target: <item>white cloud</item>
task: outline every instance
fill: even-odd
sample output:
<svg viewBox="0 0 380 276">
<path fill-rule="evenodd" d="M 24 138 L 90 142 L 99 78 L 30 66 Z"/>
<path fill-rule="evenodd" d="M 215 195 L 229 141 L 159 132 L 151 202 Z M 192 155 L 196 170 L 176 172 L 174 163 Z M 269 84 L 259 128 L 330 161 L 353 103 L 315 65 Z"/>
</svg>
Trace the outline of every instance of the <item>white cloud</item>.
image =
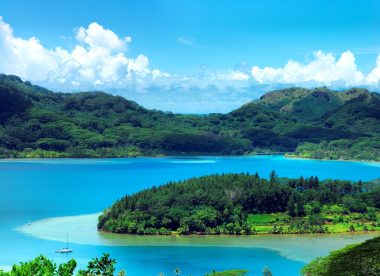
<svg viewBox="0 0 380 276">
<path fill-rule="evenodd" d="M 37 38 L 33 37 L 26 39 L 18 38 L 14 37 L 12 28 L 3 21 L 2 17 L 0 17 L 0 71 L 5 73 L 18 75 L 36 81 L 44 80 L 49 72 L 55 69 L 56 63 L 54 53 L 44 48 Z"/>
<path fill-rule="evenodd" d="M 134 58 L 126 57 L 127 46 L 133 40 L 129 37 L 120 38 L 117 34 L 95 22 L 90 24 L 87 28 L 81 27 L 77 30 L 75 37 L 78 43 L 71 51 L 58 47 L 51 50 L 44 47 L 37 38 L 33 37 L 26 39 L 15 37 L 10 26 L 0 17 L 0 72 L 18 75 L 25 79 L 37 82 L 46 82 L 50 86 L 63 89 L 72 87 L 86 89 L 98 88 L 123 87 L 129 85 L 136 85 L 141 88 L 149 84 L 150 80 L 168 77 L 168 74 L 156 69 L 152 71 L 149 67 L 149 61 L 147 57 L 141 54 Z"/>
<path fill-rule="evenodd" d="M 89 25 L 87 29 L 80 27 L 76 35 L 76 39 L 81 43 L 87 45 L 92 48 L 99 48 L 108 49 L 109 51 L 121 49 L 126 46 L 126 44 L 131 42 L 131 38 L 127 36 L 123 39 L 120 38 L 113 32 L 111 30 L 105 29 L 102 26 L 95 22 L 94 22 Z"/>
<path fill-rule="evenodd" d="M 57 55 L 57 67 L 55 71 L 50 73 L 47 80 L 52 83 L 59 79 L 62 84 L 71 84 L 75 82 L 76 86 L 87 87 L 95 86 L 99 88 L 116 87 L 121 87 L 138 82 L 141 88 L 141 80 L 138 78 L 152 78 L 153 76 L 149 67 L 149 61 L 147 57 L 141 54 L 134 58 L 127 57 L 125 54 L 127 46 L 131 41 L 130 37 L 121 38 L 111 31 L 96 23 L 91 23 L 86 29 L 82 27 L 77 30 L 76 38 L 79 43 L 71 52 L 58 48 L 54 51 Z"/>
<path fill-rule="evenodd" d="M 341 54 L 338 60 L 330 53 L 325 54 L 321 51 L 317 51 L 314 55 L 314 60 L 309 63 L 304 64 L 291 60 L 282 68 L 277 68 L 267 67 L 261 68 L 254 66 L 251 71 L 252 77 L 260 83 L 301 84 L 307 84 L 332 85 L 336 84 L 340 85 L 351 86 L 365 84 L 366 80 L 365 76 L 358 70 L 355 62 L 355 58 L 352 52 L 346 51 Z"/>
</svg>

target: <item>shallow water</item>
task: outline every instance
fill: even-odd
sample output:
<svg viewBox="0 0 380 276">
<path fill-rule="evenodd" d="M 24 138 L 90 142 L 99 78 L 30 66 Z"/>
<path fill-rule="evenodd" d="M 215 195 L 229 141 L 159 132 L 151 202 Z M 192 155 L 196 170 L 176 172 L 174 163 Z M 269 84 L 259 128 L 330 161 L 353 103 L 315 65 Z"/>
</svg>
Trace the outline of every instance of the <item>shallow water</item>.
<svg viewBox="0 0 380 276">
<path fill-rule="evenodd" d="M 175 235 L 165 236 L 147 236 L 125 235 L 98 232 L 96 229 L 99 213 L 86 215 L 58 217 L 45 219 L 26 224 L 15 229 L 20 232 L 41 239 L 64 242 L 66 241 L 66 234 L 70 232 L 70 242 L 75 244 L 88 245 L 125 246 L 143 246 L 204 247 L 215 247 L 262 248 L 274 250 L 284 257 L 295 261 L 308 262 L 317 257 L 323 255 L 332 250 L 338 249 L 344 246 L 348 243 L 353 243 L 360 242 L 378 235 L 380 233 L 366 233 L 354 234 L 350 233 L 330 235 L 269 235 L 233 236 L 227 235 L 215 236 L 199 235 L 179 236 Z"/>
<path fill-rule="evenodd" d="M 308 261 L 316 256 L 321 256 L 336 248 L 370 238 L 370 235 L 296 236 L 212 237 L 142 237 L 130 236 L 121 238 L 116 235 L 100 234 L 95 231 L 96 215 L 77 216 L 97 213 L 125 194 L 129 194 L 150 186 L 164 183 L 170 180 L 177 180 L 214 173 L 241 172 L 257 172 L 262 176 L 267 176 L 273 168 L 282 176 L 292 177 L 318 175 L 320 179 L 335 178 L 354 180 L 370 180 L 380 177 L 380 168 L 377 163 L 288 159 L 280 156 L 232 157 L 184 157 L 159 158 L 111 159 L 12 160 L 0 160 L 0 240 L 2 247 L 0 254 L 0 266 L 6 267 L 13 263 L 30 259 L 41 253 L 53 258 L 58 262 L 66 260 L 67 256 L 54 254 L 54 250 L 65 245 L 66 232 L 70 237 L 70 245 L 74 250 L 72 256 L 78 260 L 79 265 L 83 265 L 92 257 L 98 256 L 103 252 L 108 252 L 117 259 L 119 267 L 125 267 L 129 275 L 157 275 L 161 271 L 168 275 L 172 275 L 175 267 L 180 267 L 184 274 L 200 275 L 213 270 L 240 268 L 250 269 L 252 275 L 259 275 L 264 266 L 269 266 L 275 275 L 297 275 L 300 268 Z"/>
</svg>

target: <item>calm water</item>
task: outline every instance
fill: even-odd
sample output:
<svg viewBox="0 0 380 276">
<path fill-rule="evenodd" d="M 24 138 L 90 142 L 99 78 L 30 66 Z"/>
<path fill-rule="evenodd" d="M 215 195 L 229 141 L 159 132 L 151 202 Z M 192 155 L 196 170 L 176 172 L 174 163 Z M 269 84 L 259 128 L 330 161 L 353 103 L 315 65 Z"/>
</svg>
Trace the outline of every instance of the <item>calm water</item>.
<svg viewBox="0 0 380 276">
<path fill-rule="evenodd" d="M 13 263 L 29 259 L 41 253 L 55 259 L 59 262 L 67 258 L 53 253 L 55 249 L 64 246 L 60 240 L 65 239 L 64 231 L 74 225 L 83 224 L 83 220 L 73 220 L 68 224 L 67 220 L 59 227 L 60 233 L 51 223 L 39 224 L 40 228 L 33 228 L 37 232 L 26 234 L 15 229 L 25 224 L 47 218 L 97 213 L 125 194 L 132 193 L 147 187 L 164 183 L 170 180 L 179 180 L 194 176 L 226 172 L 257 172 L 262 176 L 267 176 L 273 168 L 282 176 L 292 177 L 318 175 L 320 179 L 333 178 L 352 180 L 372 180 L 380 177 L 380 167 L 378 163 L 325 161 L 287 159 L 280 156 L 259 156 L 255 157 L 203 157 L 181 158 L 155 158 L 80 160 L 22 160 L 0 161 L 0 240 L 2 249 L 0 253 L 0 266 L 6 267 Z M 221 239 L 215 242 L 198 242 L 191 241 L 182 243 L 177 240 L 167 241 L 158 245 L 150 239 L 137 244 L 130 240 L 111 244 L 105 241 L 114 239 L 103 235 L 102 241 L 85 239 L 97 232 L 79 237 L 73 229 L 71 247 L 76 251 L 72 254 L 82 265 L 92 257 L 98 256 L 103 252 L 109 252 L 130 275 L 157 275 L 162 271 L 167 275 L 172 275 L 175 267 L 180 267 L 184 274 L 200 275 L 213 270 L 240 268 L 250 269 L 252 275 L 259 275 L 264 266 L 269 266 L 275 275 L 297 275 L 299 270 L 308 259 L 297 258 L 303 251 L 311 251 L 301 246 L 305 241 L 299 242 L 285 238 L 287 248 L 294 246 L 294 254 L 281 251 L 281 246 L 265 246 L 274 240 L 257 241 L 252 239 L 235 242 L 237 238 Z M 338 248 L 345 244 L 368 238 L 362 235 L 348 236 L 342 237 L 321 237 L 334 246 L 320 251 L 315 255 L 324 255 L 331 249 Z M 94 219 L 88 225 L 94 224 Z"/>
</svg>

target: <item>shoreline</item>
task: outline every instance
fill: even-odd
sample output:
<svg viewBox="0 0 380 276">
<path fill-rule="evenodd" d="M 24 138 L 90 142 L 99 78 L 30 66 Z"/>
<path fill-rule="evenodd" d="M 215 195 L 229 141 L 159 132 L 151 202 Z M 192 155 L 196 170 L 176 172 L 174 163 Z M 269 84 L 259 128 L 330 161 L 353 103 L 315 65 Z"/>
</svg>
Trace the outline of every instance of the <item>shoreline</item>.
<svg viewBox="0 0 380 276">
<path fill-rule="evenodd" d="M 373 163 L 380 164 L 380 161 L 372 160 L 368 160 L 350 159 L 329 159 L 325 158 L 319 159 L 302 157 L 293 155 L 289 155 L 285 154 L 283 156 L 288 159 L 301 160 L 307 160 L 324 161 L 333 161 L 352 162 L 360 162 Z"/>
<path fill-rule="evenodd" d="M 0 157 L 0 162 L 13 161 L 30 161 L 37 160 L 35 161 L 46 160 L 98 160 L 103 159 L 108 160 L 117 159 L 132 159 L 155 158 L 159 159 L 172 158 L 180 158 L 203 157 L 221 157 L 219 158 L 228 157 L 237 157 L 235 158 L 244 157 L 271 156 L 281 156 L 287 159 L 294 160 L 301 160 L 322 161 L 326 161 L 337 162 L 335 161 L 344 162 L 361 162 L 373 164 L 380 165 L 380 161 L 372 160 L 348 159 L 322 159 L 308 158 L 291 155 L 289 155 L 286 153 L 258 153 L 252 154 L 234 155 L 212 154 L 188 154 L 158 155 L 139 155 L 135 156 L 113 157 L 59 157 L 24 157 L 20 158 L 10 157 L 11 158 Z"/>
<path fill-rule="evenodd" d="M 119 233 L 115 233 L 102 230 L 96 230 L 102 234 L 108 234 L 123 237 L 123 236 L 128 237 L 145 237 L 143 236 L 150 237 L 188 237 L 241 237 L 264 236 L 274 236 L 278 237 L 283 236 L 315 236 L 338 235 L 351 235 L 360 234 L 358 235 L 374 233 L 375 234 L 380 234 L 380 230 L 373 230 L 365 231 L 363 230 L 351 232 L 350 231 L 338 232 L 314 233 L 280 233 L 276 234 L 272 233 L 267 233 L 245 234 L 217 234 L 195 233 L 190 233 L 185 235 L 177 234 L 176 231 L 172 231 L 172 233 L 168 234 L 141 234 L 143 235 L 127 233 L 125 234 Z"/>
</svg>

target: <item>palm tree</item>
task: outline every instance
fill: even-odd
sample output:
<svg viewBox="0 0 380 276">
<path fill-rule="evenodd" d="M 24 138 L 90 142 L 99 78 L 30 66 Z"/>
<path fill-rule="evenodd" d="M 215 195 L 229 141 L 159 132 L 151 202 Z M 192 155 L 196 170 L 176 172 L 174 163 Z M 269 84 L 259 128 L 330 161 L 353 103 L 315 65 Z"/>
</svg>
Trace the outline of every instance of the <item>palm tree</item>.
<svg viewBox="0 0 380 276">
<path fill-rule="evenodd" d="M 165 273 L 161 272 L 160 271 L 159 276 L 164 276 L 164 274 Z"/>
<path fill-rule="evenodd" d="M 180 275 L 181 273 L 180 267 L 179 269 L 178 267 L 174 269 L 176 270 L 174 271 L 176 275 Z"/>
</svg>

